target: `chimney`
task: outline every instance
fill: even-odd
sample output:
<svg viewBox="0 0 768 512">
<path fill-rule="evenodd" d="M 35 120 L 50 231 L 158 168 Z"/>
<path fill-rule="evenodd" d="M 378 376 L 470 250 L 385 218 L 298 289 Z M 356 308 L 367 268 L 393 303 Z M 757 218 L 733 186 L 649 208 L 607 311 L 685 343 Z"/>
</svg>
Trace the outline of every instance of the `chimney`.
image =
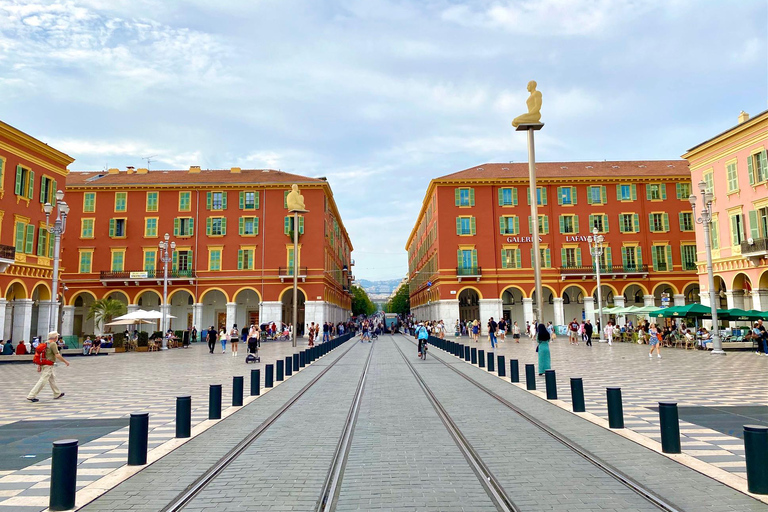
<svg viewBox="0 0 768 512">
<path fill-rule="evenodd" d="M 126 169 L 126 173 L 129 174 L 133 174 L 134 172 L 134 167 L 130 166 L 129 165 Z"/>
<path fill-rule="evenodd" d="M 233 173 L 241 173 L 241 168 L 239 167 L 231 167 L 230 172 Z"/>
<path fill-rule="evenodd" d="M 138 173 L 136 174 L 146 174 L 148 173 L 148 169 L 146 168 L 138 168 L 136 172 Z"/>
<path fill-rule="evenodd" d="M 200 173 L 201 171 L 201 167 L 199 166 L 190 166 L 189 171 L 189 173 Z"/>
<path fill-rule="evenodd" d="M 739 115 L 738 118 L 738 123 L 741 124 L 749 120 L 750 117 L 748 113 L 747 113 L 742 110 Z"/>
<path fill-rule="evenodd" d="M 108 170 L 108 174 L 117 174 L 119 173 L 119 169 L 117 168 L 111 168 L 109 169 Z"/>
</svg>

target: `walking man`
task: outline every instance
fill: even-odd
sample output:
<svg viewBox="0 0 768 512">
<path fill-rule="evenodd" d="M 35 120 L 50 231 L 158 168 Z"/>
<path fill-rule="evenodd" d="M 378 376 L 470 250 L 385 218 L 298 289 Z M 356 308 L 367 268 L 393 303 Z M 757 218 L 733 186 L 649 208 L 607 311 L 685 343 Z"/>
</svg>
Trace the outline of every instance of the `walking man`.
<svg viewBox="0 0 768 512">
<path fill-rule="evenodd" d="M 572 321 L 569 325 L 569 344 L 574 344 L 578 345 L 578 338 L 579 324 L 574 317 Z"/>
<path fill-rule="evenodd" d="M 592 325 L 590 320 L 588 319 L 584 325 L 584 335 L 586 343 L 587 346 L 591 347 L 592 343 L 593 325 Z"/>
<path fill-rule="evenodd" d="M 209 350 L 210 353 L 213 354 L 217 338 L 217 334 L 216 331 L 213 326 L 210 326 L 210 327 L 207 333 L 207 339 Z"/>
<path fill-rule="evenodd" d="M 498 325 L 494 320 L 492 316 L 488 322 L 489 336 L 491 342 L 492 348 L 496 348 L 496 333 L 498 326 Z"/>
<path fill-rule="evenodd" d="M 27 400 L 31 402 L 39 402 L 37 396 L 46 382 L 50 385 L 55 399 L 59 399 L 65 395 L 58 387 L 55 381 L 54 367 L 53 365 L 56 359 L 62 362 L 67 366 L 71 364 L 62 357 L 58 350 L 57 341 L 60 333 L 52 331 L 48 334 L 48 338 L 44 352 L 44 356 L 38 364 L 38 371 L 41 375 L 38 381 L 27 396 Z"/>
</svg>

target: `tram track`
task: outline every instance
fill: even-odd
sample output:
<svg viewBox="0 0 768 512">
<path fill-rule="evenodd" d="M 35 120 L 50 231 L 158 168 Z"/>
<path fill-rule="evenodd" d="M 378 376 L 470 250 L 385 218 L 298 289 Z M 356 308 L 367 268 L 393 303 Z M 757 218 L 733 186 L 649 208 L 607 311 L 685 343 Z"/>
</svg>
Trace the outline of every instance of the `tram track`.
<svg viewBox="0 0 768 512">
<path fill-rule="evenodd" d="M 459 370 L 449 363 L 433 355 L 432 359 L 437 361 L 507 408 L 557 441 L 613 479 L 619 482 L 659 509 L 666 512 L 685 512 L 681 508 L 669 502 L 618 469 L 598 457 L 585 448 L 536 418 L 493 391 Z M 412 363 L 402 354 L 411 369 L 415 372 Z M 416 345 L 408 336 L 402 335 L 406 340 Z"/>
</svg>

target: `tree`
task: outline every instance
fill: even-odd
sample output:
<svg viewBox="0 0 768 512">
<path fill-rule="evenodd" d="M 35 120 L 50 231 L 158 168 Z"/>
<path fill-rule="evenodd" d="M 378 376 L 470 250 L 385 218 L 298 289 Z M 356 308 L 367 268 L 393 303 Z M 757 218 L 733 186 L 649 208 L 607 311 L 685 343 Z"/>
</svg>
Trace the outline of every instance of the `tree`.
<svg viewBox="0 0 768 512">
<path fill-rule="evenodd" d="M 114 318 L 120 316 L 126 313 L 126 307 L 120 300 L 109 298 L 97 300 L 91 304 L 87 317 L 89 319 L 94 317 L 97 327 L 100 325 L 104 326 Z"/>
<path fill-rule="evenodd" d="M 354 284 L 351 288 L 351 292 L 353 293 L 352 304 L 352 311 L 353 315 L 358 315 L 362 314 L 367 315 L 371 315 L 376 312 L 377 308 L 370 299 L 364 289 Z"/>
<path fill-rule="evenodd" d="M 388 312 L 395 313 L 402 315 L 408 314 L 410 310 L 409 288 L 406 286 L 401 286 L 397 291 L 397 293 L 387 302 L 386 309 Z"/>
</svg>

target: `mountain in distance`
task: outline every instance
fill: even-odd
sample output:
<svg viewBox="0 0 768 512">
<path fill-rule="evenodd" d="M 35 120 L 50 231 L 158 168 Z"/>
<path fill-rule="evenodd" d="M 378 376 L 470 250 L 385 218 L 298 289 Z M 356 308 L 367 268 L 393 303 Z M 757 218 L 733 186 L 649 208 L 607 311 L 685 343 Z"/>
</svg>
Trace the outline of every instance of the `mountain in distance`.
<svg viewBox="0 0 768 512">
<path fill-rule="evenodd" d="M 360 279 L 356 281 L 369 295 L 373 294 L 380 295 L 390 295 L 398 285 L 402 279 L 397 279 L 374 281 L 364 279 Z"/>
</svg>

